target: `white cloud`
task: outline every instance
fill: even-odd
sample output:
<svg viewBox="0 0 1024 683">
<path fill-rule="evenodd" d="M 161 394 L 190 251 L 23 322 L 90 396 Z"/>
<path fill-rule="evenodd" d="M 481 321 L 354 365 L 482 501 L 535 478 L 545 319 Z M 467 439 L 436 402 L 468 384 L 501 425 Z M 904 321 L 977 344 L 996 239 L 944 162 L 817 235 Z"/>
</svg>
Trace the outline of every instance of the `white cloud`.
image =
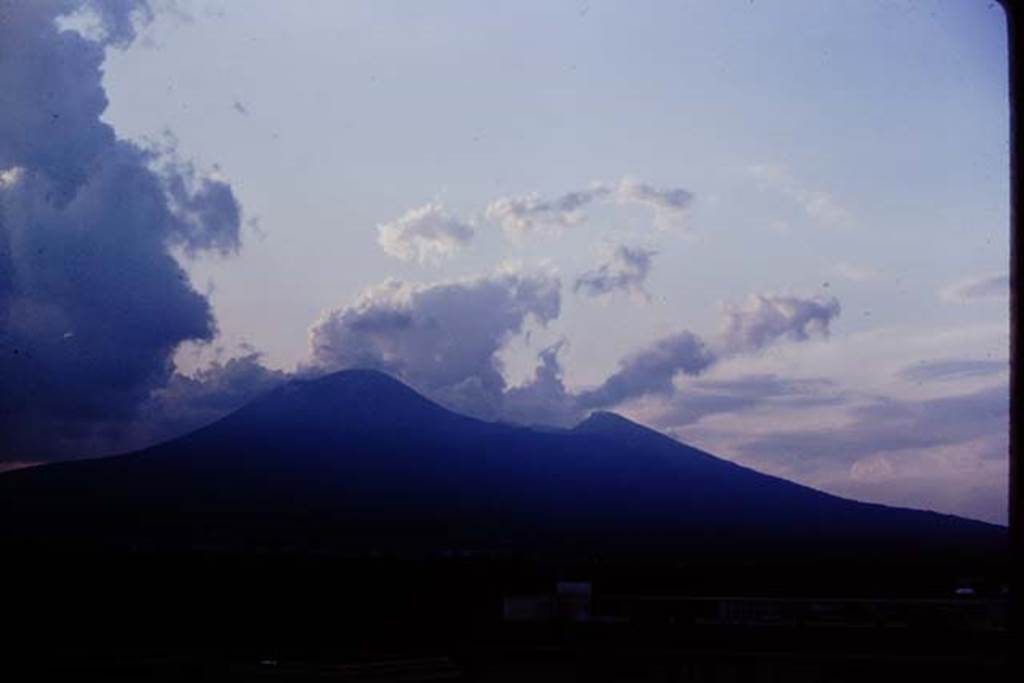
<svg viewBox="0 0 1024 683">
<path fill-rule="evenodd" d="M 404 261 L 416 261 L 422 264 L 435 263 L 452 256 L 472 240 L 474 233 L 474 228 L 447 211 L 443 205 L 432 203 L 408 211 L 397 219 L 389 223 L 378 225 L 378 243 L 385 252 Z"/>
<path fill-rule="evenodd" d="M 12 187 L 20 180 L 24 173 L 24 169 L 17 166 L 16 166 L 0 171 L 0 189 Z"/>
<path fill-rule="evenodd" d="M 537 193 L 497 198 L 491 202 L 484 211 L 483 218 L 499 223 L 509 238 L 521 239 L 529 233 L 541 230 L 558 234 L 567 228 L 582 224 L 586 219 L 583 209 L 594 202 L 612 200 L 623 205 L 640 205 L 653 210 L 655 226 L 664 230 L 683 224 L 686 210 L 692 201 L 693 195 L 685 189 L 676 187 L 658 187 L 632 178 L 624 178 L 616 182 L 595 182 L 590 188 L 566 193 L 552 198 L 546 198 Z"/>
<path fill-rule="evenodd" d="M 736 354 L 750 354 L 782 340 L 805 341 L 815 335 L 828 336 L 830 321 L 840 314 L 839 302 L 834 298 L 828 299 L 752 294 L 744 306 L 724 306 L 724 331 L 715 344 L 709 344 L 689 330 L 681 330 L 658 339 L 620 361 L 618 370 L 597 386 L 579 394 L 580 405 L 589 408 L 613 406 L 635 399 L 652 395 L 672 396 L 676 388 L 673 381 L 677 374 L 696 376 L 703 374 L 720 361 Z"/>
<path fill-rule="evenodd" d="M 674 389 L 673 379 L 676 374 L 699 375 L 713 365 L 717 359 L 701 338 L 685 329 L 657 340 L 645 347 L 625 357 L 619 364 L 619 369 L 595 388 L 584 391 L 579 394 L 580 405 L 589 408 L 610 407 L 638 397 L 654 394 L 671 395 Z"/>
<path fill-rule="evenodd" d="M 491 202 L 484 211 L 484 215 L 487 219 L 495 221 L 501 225 L 507 236 L 514 239 L 521 239 L 527 234 L 539 229 L 558 232 L 565 228 L 580 224 L 585 217 L 581 209 L 597 198 L 607 196 L 609 189 L 602 185 L 595 185 L 592 189 L 572 192 L 551 199 L 547 199 L 536 193 L 499 198 Z"/>
<path fill-rule="evenodd" d="M 725 322 L 721 344 L 725 353 L 752 352 L 762 348 L 784 337 L 794 341 L 804 341 L 815 335 L 828 336 L 831 321 L 840 314 L 840 304 L 836 298 L 813 297 L 809 298 L 788 295 L 756 294 L 751 295 L 743 305 L 724 305 Z"/>
<path fill-rule="evenodd" d="M 510 339 L 521 332 L 530 317 L 544 325 L 558 316 L 560 311 L 560 281 L 550 273 L 526 273 L 506 269 L 495 274 L 465 280 L 419 285 L 391 280 L 365 291 L 354 304 L 324 312 L 309 330 L 313 364 L 321 369 L 376 368 L 395 374 L 431 397 L 453 408 L 484 418 L 499 417 L 506 385 L 498 353 Z"/>
</svg>

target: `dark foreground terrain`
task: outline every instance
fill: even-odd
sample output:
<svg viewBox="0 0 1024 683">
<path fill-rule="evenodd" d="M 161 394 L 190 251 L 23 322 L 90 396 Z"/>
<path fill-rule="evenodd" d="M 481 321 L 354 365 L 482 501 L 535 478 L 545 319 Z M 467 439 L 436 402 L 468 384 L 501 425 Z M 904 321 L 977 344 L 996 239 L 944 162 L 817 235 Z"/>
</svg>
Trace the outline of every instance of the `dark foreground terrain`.
<svg viewBox="0 0 1024 683">
<path fill-rule="evenodd" d="M 116 457 L 39 467 L 0 475 L 0 551 L 3 558 L 1 680 L 248 681 L 258 680 L 415 681 L 434 680 L 812 681 L 1003 680 L 1008 672 L 1006 529 L 958 517 L 849 501 L 737 466 L 609 413 L 594 415 L 573 429 L 553 430 L 483 422 L 451 413 L 380 372 L 349 371 L 314 380 L 291 382 L 207 428 L 149 449 Z"/>
<path fill-rule="evenodd" d="M 915 566 L 865 562 L 863 566 L 760 564 L 753 566 L 620 566 L 520 564 L 468 558 L 427 561 L 261 556 L 188 555 L 51 556 L 6 565 L 4 619 L 8 631 L 0 671 L 3 680 L 46 680 L 209 681 L 416 681 L 439 680 L 520 681 L 808 681 L 1005 680 L 1009 672 L 1005 601 L 997 566 L 973 577 L 974 595 L 956 595 L 965 566 Z"/>
</svg>

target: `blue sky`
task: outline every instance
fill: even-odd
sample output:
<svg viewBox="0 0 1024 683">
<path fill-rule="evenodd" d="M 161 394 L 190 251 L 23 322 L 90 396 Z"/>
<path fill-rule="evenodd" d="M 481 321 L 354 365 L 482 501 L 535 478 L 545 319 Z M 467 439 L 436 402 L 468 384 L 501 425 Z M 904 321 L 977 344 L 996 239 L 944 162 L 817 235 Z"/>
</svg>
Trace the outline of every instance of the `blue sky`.
<svg viewBox="0 0 1024 683">
<path fill-rule="evenodd" d="M 196 1 L 158 4 L 133 39 L 108 43 L 100 81 L 110 103 L 101 116 L 119 138 L 193 164 L 191 174 L 229 185 L 241 212 L 235 249 L 169 248 L 211 310 L 217 333 L 176 336 L 172 351 L 182 377 L 202 378 L 256 349 L 264 371 L 287 373 L 371 363 L 390 369 L 434 397 L 461 409 L 486 393 L 494 418 L 540 421 L 545 415 L 576 419 L 577 399 L 644 365 L 627 359 L 661 354 L 671 386 L 640 382 L 618 402 L 602 404 L 725 457 L 846 495 L 1005 520 L 1008 209 L 1008 118 L 1005 25 L 1000 7 L 983 2 L 244 2 Z M 371 316 L 397 311 L 448 326 L 445 339 L 361 333 Z M 573 210 L 543 213 L 524 230 L 509 227 L 515 206 L 544 206 L 574 192 L 590 197 Z M 679 354 L 684 330 L 705 341 L 715 359 L 705 366 Z M 604 278 L 601 292 L 573 286 L 583 274 Z M 626 260 L 622 247 L 652 254 L 642 265 Z M 557 380 L 542 393 L 539 368 L 551 367 Z M 505 394 L 532 385 L 527 404 Z M 379 239 L 387 225 L 394 236 L 390 254 Z M 671 190 L 686 192 L 686 202 L 666 203 Z"/>
<path fill-rule="evenodd" d="M 250 240 L 241 259 L 194 269 L 217 282 L 218 318 L 254 342 L 268 302 L 253 289 L 279 300 L 284 323 L 276 333 L 259 332 L 260 345 L 275 364 L 293 364 L 305 353 L 305 327 L 311 317 L 386 275 L 415 279 L 476 272 L 505 257 L 585 261 L 588 246 L 629 226 L 596 224 L 560 244 L 548 241 L 520 251 L 488 242 L 436 273 L 399 265 L 376 249 L 374 226 L 436 198 L 468 215 L 497 196 L 530 192 L 557 194 L 623 174 L 695 193 L 692 223 L 700 245 L 677 239 L 663 246 L 675 270 L 698 270 L 690 280 L 664 277 L 663 294 L 700 284 L 700 300 L 673 301 L 681 315 L 715 319 L 702 300 L 741 296 L 752 288 L 818 285 L 837 261 L 888 271 L 930 290 L 961 274 L 1005 267 L 1007 220 L 1006 71 L 1001 12 L 979 3 L 708 3 L 444 3 L 418 9 L 406 4 L 305 3 L 300 10 L 262 3 L 185 6 L 193 17 L 159 16 L 136 47 L 110 55 L 105 82 L 112 102 L 105 118 L 127 137 L 155 136 L 169 128 L 186 155 L 224 170 L 248 215 L 259 217 L 267 239 Z M 816 224 L 778 193 L 761 192 L 743 170 L 752 165 L 777 166 L 810 191 L 826 193 L 852 214 L 845 232 Z M 890 290 L 889 296 L 863 300 L 881 320 L 902 320 L 909 305 L 931 321 L 949 315 L 935 301 Z M 653 324 L 673 312 L 642 316 Z M 789 226 L 785 239 L 772 227 Z"/>
</svg>

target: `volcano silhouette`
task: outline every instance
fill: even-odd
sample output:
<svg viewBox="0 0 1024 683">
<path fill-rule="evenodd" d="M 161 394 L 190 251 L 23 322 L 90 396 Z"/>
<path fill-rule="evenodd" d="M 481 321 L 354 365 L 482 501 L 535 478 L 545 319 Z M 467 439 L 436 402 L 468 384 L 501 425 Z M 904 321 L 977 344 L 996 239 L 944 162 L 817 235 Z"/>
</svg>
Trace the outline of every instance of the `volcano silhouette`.
<svg viewBox="0 0 1024 683">
<path fill-rule="evenodd" d="M 998 547 L 1005 541 L 1005 528 L 953 516 L 858 502 L 837 497 L 725 461 L 611 413 L 597 412 L 572 429 L 552 430 L 481 421 L 446 410 L 385 373 L 349 369 L 315 379 L 290 381 L 206 428 L 156 446 L 125 455 L 41 466 L 0 475 L 0 528 L 8 544 L 42 548 L 201 549 L 326 552 L 358 556 L 369 553 L 535 553 L 587 557 L 647 555 L 678 558 L 722 556 L 764 557 L 779 552 L 820 553 L 957 552 Z"/>
</svg>

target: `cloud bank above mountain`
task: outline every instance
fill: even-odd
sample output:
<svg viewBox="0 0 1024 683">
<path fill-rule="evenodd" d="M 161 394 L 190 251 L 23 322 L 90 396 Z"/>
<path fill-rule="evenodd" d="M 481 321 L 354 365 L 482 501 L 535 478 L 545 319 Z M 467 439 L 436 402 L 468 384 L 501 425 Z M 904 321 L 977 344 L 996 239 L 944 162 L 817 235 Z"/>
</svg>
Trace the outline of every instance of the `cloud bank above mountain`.
<svg viewBox="0 0 1024 683">
<path fill-rule="evenodd" d="M 558 316 L 561 307 L 560 280 L 547 273 L 500 272 L 471 279 L 428 285 L 413 285 L 391 280 L 364 292 L 353 304 L 325 312 L 309 331 L 313 365 L 326 370 L 358 367 L 380 369 L 404 379 L 431 397 L 479 416 L 493 418 L 500 415 L 505 381 L 497 354 L 510 338 L 522 331 L 529 317 L 544 325 Z"/>
</svg>

